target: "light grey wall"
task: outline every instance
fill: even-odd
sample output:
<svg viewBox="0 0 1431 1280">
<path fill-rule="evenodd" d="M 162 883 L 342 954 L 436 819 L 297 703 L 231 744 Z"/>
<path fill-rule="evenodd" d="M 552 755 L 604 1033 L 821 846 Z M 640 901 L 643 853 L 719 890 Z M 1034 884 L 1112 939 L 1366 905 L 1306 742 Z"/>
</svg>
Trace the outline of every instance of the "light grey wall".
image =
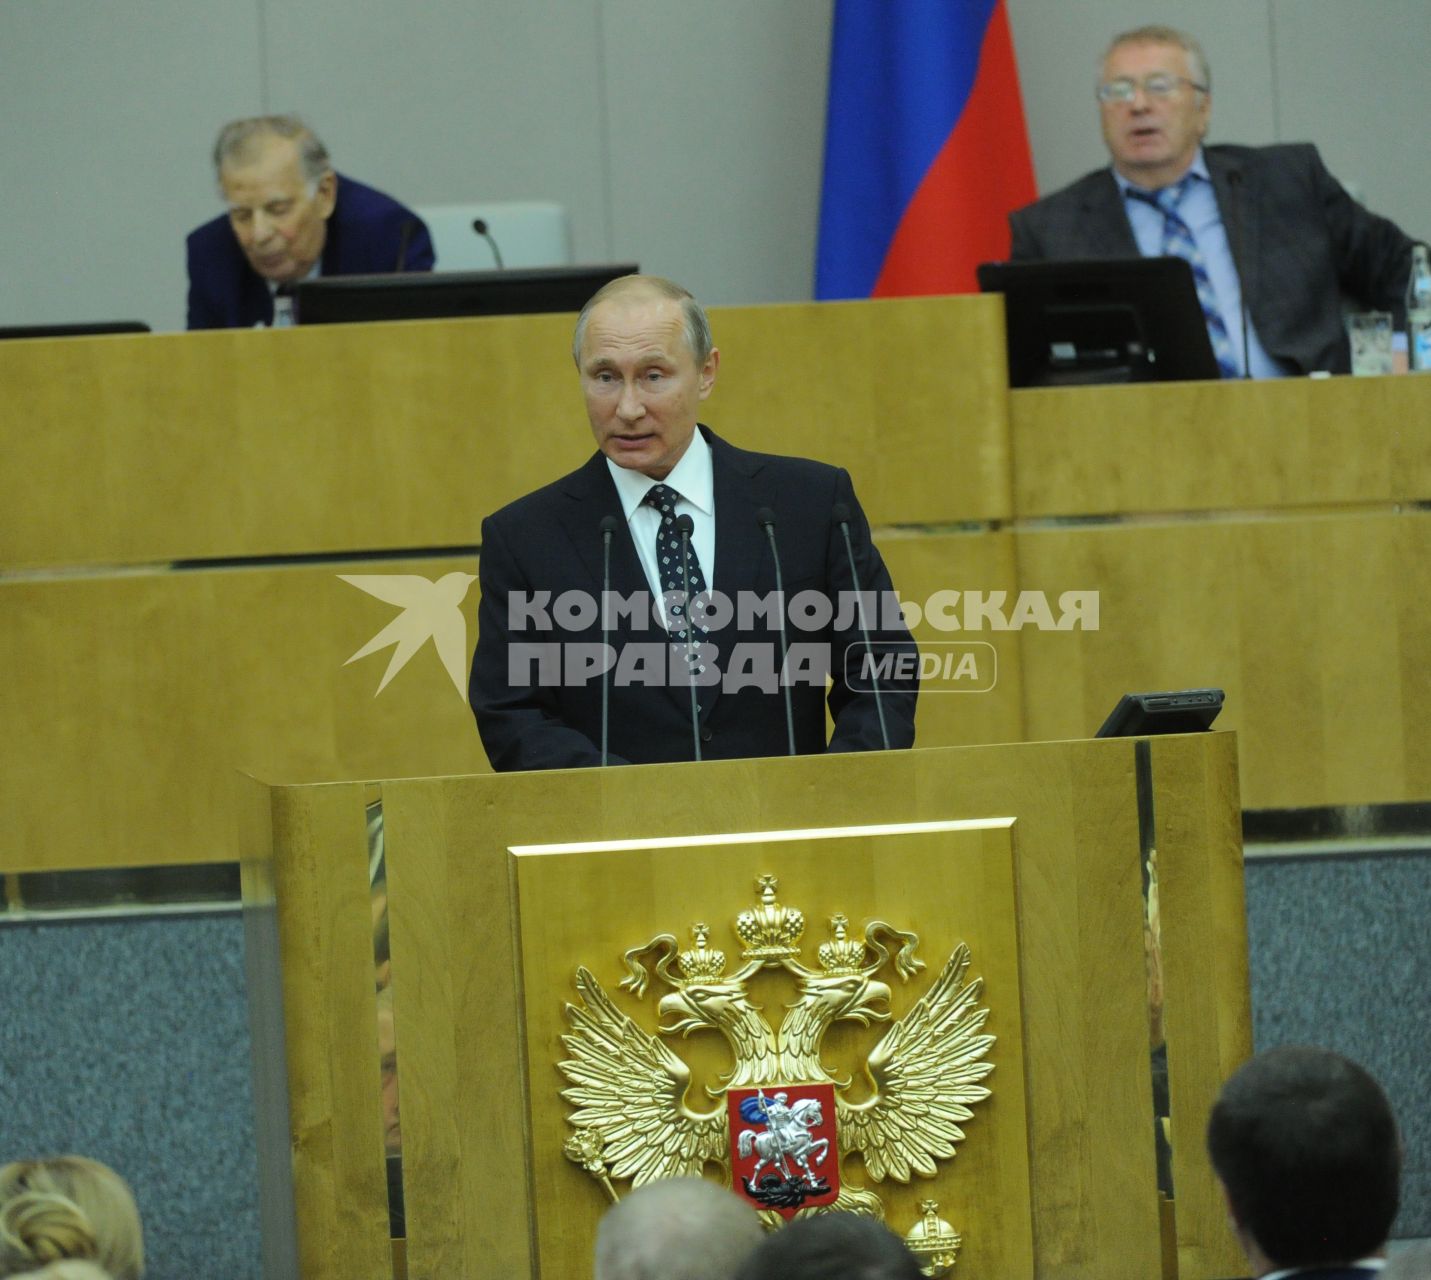
<svg viewBox="0 0 1431 1280">
<path fill-rule="evenodd" d="M 683 280 L 708 302 L 727 304 L 809 298 L 816 238 L 831 0 L 429 0 L 418 7 L 363 0 L 3 0 L 0 24 L 0 325 L 137 316 L 162 329 L 183 325 L 183 234 L 219 210 L 206 155 L 223 120 L 264 110 L 302 110 L 322 133 L 340 167 L 413 203 L 549 198 L 569 207 L 577 260 L 631 259 Z M 1094 65 L 1110 32 L 1153 18 L 1192 27 L 1206 44 L 1215 74 L 1214 136 L 1242 141 L 1317 140 L 1337 173 L 1412 232 L 1431 233 L 1431 173 L 1415 141 L 1431 44 L 1427 0 L 1176 0 L 1151 10 L 1140 0 L 1008 0 L 1041 191 L 1051 190 L 1104 160 L 1091 93 Z"/>
</svg>

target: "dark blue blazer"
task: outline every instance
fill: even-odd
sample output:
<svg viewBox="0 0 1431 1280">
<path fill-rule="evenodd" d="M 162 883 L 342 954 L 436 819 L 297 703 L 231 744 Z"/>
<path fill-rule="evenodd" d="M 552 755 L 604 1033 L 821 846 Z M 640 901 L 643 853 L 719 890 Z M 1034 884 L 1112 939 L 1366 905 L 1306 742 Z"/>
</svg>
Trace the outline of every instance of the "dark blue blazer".
<svg viewBox="0 0 1431 1280">
<path fill-rule="evenodd" d="M 611 590 L 626 599 L 649 590 L 605 457 L 598 452 L 582 468 L 496 512 L 482 523 L 479 634 L 468 692 L 487 756 L 497 771 L 600 765 L 601 679 L 594 677 L 576 687 L 524 686 L 508 679 L 512 643 L 600 644 L 600 622 L 543 632 L 509 627 L 508 599 L 511 592 L 578 591 L 599 599 L 603 580 L 601 520 L 610 514 L 618 522 L 611 553 Z M 756 512 L 767 506 L 774 512 L 786 600 L 807 589 L 834 596 L 852 588 L 844 539 L 831 511 L 840 502 L 850 509 L 850 530 L 862 591 L 892 592 L 890 579 L 844 470 L 814 461 L 753 453 L 735 448 L 701 427 L 712 447 L 716 535 L 715 591 L 734 600 L 741 591 L 766 596 L 775 591 L 775 566 Z M 613 685 L 610 690 L 609 757 L 613 763 L 647 763 L 693 759 L 689 686 Z M 789 746 L 782 696 L 751 685 L 703 695 L 699 719 L 703 759 L 783 755 Z M 832 751 L 881 749 L 882 740 L 873 693 L 849 686 L 844 673 L 845 650 L 861 645 L 857 625 L 835 626 L 814 631 L 791 628 L 789 641 L 830 646 L 833 682 L 827 696 L 835 727 L 827 748 Z M 797 751 L 802 754 L 826 751 L 826 687 L 821 679 L 791 688 Z M 728 675 L 737 643 L 759 651 L 779 670 L 778 623 L 755 618 L 742 630 L 738 618 L 708 637 L 719 649 L 718 667 Z M 913 746 L 917 679 L 882 685 L 886 725 L 892 747 Z M 617 651 L 634 642 L 666 644 L 660 628 L 637 629 L 623 615 L 610 639 Z M 882 632 L 875 617 L 875 640 L 913 651 L 913 640 L 903 625 Z"/>
<path fill-rule="evenodd" d="M 1214 145 L 1203 149 L 1253 327 L 1268 354 L 1302 371 L 1350 372 L 1350 350 L 1341 311 L 1344 295 L 1366 308 L 1402 313 L 1413 242 L 1392 222 L 1371 212 L 1352 199 L 1324 165 L 1314 145 L 1286 144 L 1262 147 Z M 1121 193 L 1110 170 L 1105 167 L 1010 215 L 1014 261 L 1135 257 L 1139 254 Z"/>
<path fill-rule="evenodd" d="M 327 276 L 394 272 L 405 225 L 415 221 L 404 255 L 404 270 L 430 272 L 436 259 L 427 227 L 410 209 L 383 193 L 339 174 L 335 206 L 328 221 L 320 274 Z M 248 327 L 272 322 L 272 297 L 266 281 L 253 270 L 239 246 L 226 214 L 198 227 L 187 237 L 188 295 L 187 329 Z"/>
</svg>

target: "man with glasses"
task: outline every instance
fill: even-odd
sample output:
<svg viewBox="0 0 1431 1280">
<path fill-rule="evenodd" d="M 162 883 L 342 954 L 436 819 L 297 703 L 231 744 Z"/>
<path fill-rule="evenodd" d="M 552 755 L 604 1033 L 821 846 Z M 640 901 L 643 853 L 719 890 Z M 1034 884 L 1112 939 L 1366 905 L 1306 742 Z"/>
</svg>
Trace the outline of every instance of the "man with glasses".
<svg viewBox="0 0 1431 1280">
<path fill-rule="evenodd" d="M 1350 372 L 1350 352 L 1341 313 L 1343 294 L 1361 307 L 1402 314 L 1412 243 L 1398 227 L 1355 202 L 1325 168 L 1314 145 L 1305 144 L 1253 147 L 1203 144 L 1211 113 L 1211 76 L 1203 50 L 1191 36 L 1168 27 L 1146 26 L 1117 36 L 1107 49 L 1096 91 L 1103 135 L 1113 163 L 1011 215 L 1013 260 L 1082 259 L 1174 254 L 1189 259 L 1223 376 L 1275 377 L 1319 371 Z M 1246 309 L 1246 351 L 1243 342 L 1243 305 Z"/>
</svg>

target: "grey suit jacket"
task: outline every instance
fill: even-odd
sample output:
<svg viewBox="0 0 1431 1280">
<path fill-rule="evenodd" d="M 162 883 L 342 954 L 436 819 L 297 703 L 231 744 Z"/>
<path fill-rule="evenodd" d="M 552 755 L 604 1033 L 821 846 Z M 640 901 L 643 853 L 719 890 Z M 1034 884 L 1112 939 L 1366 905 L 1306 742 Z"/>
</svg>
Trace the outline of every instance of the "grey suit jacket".
<svg viewBox="0 0 1431 1280">
<path fill-rule="evenodd" d="M 1350 353 L 1340 310 L 1344 295 L 1363 308 L 1403 313 L 1412 242 L 1396 225 L 1354 201 L 1325 167 L 1314 145 L 1289 144 L 1257 148 L 1226 145 L 1206 146 L 1204 153 L 1232 249 L 1252 325 L 1268 354 L 1305 373 L 1320 370 L 1341 373 L 1350 371 Z M 1120 191 L 1109 169 L 1092 172 L 1068 186 L 1010 215 L 1013 261 L 1137 257 L 1138 252 Z"/>
</svg>

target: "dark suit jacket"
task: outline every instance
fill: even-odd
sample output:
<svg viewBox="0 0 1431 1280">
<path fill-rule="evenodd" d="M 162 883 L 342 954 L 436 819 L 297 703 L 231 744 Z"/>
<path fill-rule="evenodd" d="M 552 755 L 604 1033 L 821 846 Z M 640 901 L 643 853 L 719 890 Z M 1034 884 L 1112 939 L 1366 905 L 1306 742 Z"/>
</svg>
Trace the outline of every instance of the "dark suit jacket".
<svg viewBox="0 0 1431 1280">
<path fill-rule="evenodd" d="M 604 457 L 598 452 L 579 470 L 495 513 L 483 522 L 480 565 L 479 635 L 468 692 L 487 755 L 497 771 L 600 765 L 601 681 L 595 674 L 579 687 L 538 687 L 535 670 L 512 683 L 509 662 L 513 643 L 601 643 L 600 624 L 546 631 L 509 627 L 509 592 L 580 591 L 598 599 L 602 585 L 602 517 L 617 519 L 611 557 L 612 591 L 624 598 L 650 591 Z M 805 589 L 835 594 L 852 589 L 843 537 L 831 514 L 836 503 L 846 503 L 862 591 L 893 591 L 846 472 L 814 461 L 757 454 L 735 448 L 701 427 L 712 445 L 716 534 L 715 591 L 735 601 L 738 591 L 774 592 L 775 566 L 755 513 L 764 505 L 776 512 L 778 548 L 787 601 Z M 614 680 L 610 689 L 609 758 L 615 762 L 647 763 L 693 759 L 689 686 L 619 686 Z M 701 699 L 702 758 L 732 758 L 786 754 L 788 742 L 782 695 L 751 686 L 719 689 Z M 827 698 L 836 723 L 829 750 L 879 749 L 882 743 L 874 697 L 848 687 L 843 669 L 845 647 L 860 643 L 857 627 L 789 630 L 790 643 L 830 644 L 834 681 Z M 824 680 L 791 687 L 797 749 L 802 754 L 826 750 Z M 777 624 L 739 628 L 736 621 L 711 633 L 721 671 L 729 676 L 736 645 L 756 646 L 774 671 L 780 668 Z M 912 746 L 917 679 L 899 685 L 882 683 L 885 718 L 892 747 Z M 653 624 L 638 632 L 624 616 L 611 635 L 615 649 L 638 642 L 667 648 L 665 631 Z M 873 617 L 874 640 L 914 648 L 904 626 L 880 632 Z"/>
<path fill-rule="evenodd" d="M 428 229 L 412 211 L 383 193 L 339 174 L 335 206 L 328 221 L 321 270 L 323 276 L 394 272 L 404 229 L 409 220 L 415 221 L 404 255 L 404 270 L 429 272 L 436 261 Z M 200 226 L 187 237 L 187 259 L 189 283 L 187 328 L 196 329 L 247 327 L 272 321 L 272 297 L 266 281 L 251 268 L 236 239 L 226 214 Z"/>
<path fill-rule="evenodd" d="M 1355 202 L 1324 166 L 1315 147 L 1306 143 L 1255 148 L 1219 145 L 1203 149 L 1231 246 L 1252 324 L 1267 353 L 1305 373 L 1320 370 L 1341 373 L 1350 371 L 1350 352 L 1340 309 L 1343 294 L 1365 308 L 1403 313 L 1412 242 L 1398 227 Z M 1121 194 L 1110 170 L 1092 172 L 1065 188 L 1010 215 L 1013 261 L 1135 257 L 1139 253 Z"/>
</svg>

